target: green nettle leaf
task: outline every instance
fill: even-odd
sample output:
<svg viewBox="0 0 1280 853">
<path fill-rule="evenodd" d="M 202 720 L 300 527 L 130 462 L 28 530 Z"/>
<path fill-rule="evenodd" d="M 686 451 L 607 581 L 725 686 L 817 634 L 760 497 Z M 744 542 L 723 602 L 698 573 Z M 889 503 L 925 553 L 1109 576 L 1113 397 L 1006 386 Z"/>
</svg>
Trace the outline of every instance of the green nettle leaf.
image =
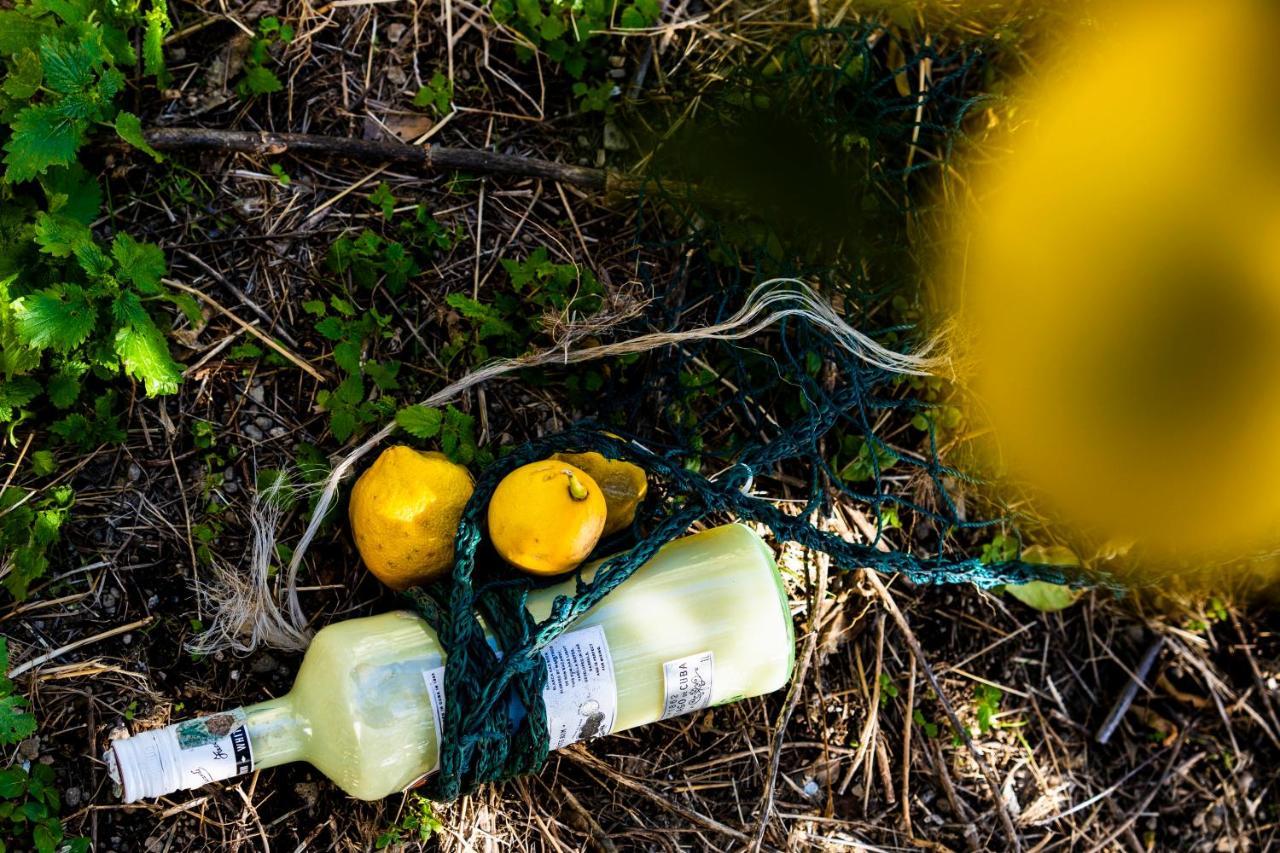
<svg viewBox="0 0 1280 853">
<path fill-rule="evenodd" d="M 12 420 L 16 414 L 15 410 L 31 401 L 41 392 L 39 383 L 28 377 L 19 377 L 8 381 L 0 381 L 0 422 L 6 422 Z"/>
<path fill-rule="evenodd" d="M 440 410 L 417 405 L 401 408 L 396 414 L 395 419 L 398 425 L 412 436 L 422 439 L 428 439 L 436 437 L 440 432 L 443 421 L 443 415 Z"/>
<path fill-rule="evenodd" d="M 93 279 L 103 279 L 110 274 L 112 267 L 112 261 L 97 243 L 90 240 L 75 245 L 74 254 L 79 264 L 89 277 Z"/>
<path fill-rule="evenodd" d="M 12 56 L 39 43 L 41 37 L 53 31 L 55 25 L 50 17 L 34 18 L 18 10 L 6 9 L 0 11 L 0 55 Z"/>
<path fill-rule="evenodd" d="M 86 224 L 67 216 L 41 212 L 37 214 L 34 231 L 35 241 L 43 252 L 58 258 L 69 258 L 81 244 L 92 241 L 92 235 Z"/>
<path fill-rule="evenodd" d="M 87 338 L 97 322 L 97 310 L 84 289 L 76 285 L 66 284 L 59 287 L 36 292 L 23 297 L 14 304 L 16 327 L 20 338 L 35 349 L 51 348 L 57 351 L 65 352 L 77 346 Z"/>
<path fill-rule="evenodd" d="M 333 355 L 335 363 L 348 374 L 356 374 L 360 372 L 360 362 L 361 348 L 359 342 L 343 341 L 334 346 Z"/>
<path fill-rule="evenodd" d="M 283 90 L 283 84 L 271 70 L 259 65 L 253 65 L 246 69 L 243 81 L 244 87 L 251 94 L 257 95 L 274 93 Z"/>
<path fill-rule="evenodd" d="M 126 373 L 144 382 L 148 396 L 176 393 L 181 377 L 181 367 L 171 357 L 164 337 L 151 319 L 144 312 L 145 322 L 134 322 L 123 326 L 117 330 L 114 343 L 116 352 Z"/>
<path fill-rule="evenodd" d="M 341 409 L 331 413 L 330 422 L 330 429 L 336 439 L 341 443 L 346 441 L 354 432 L 357 426 L 356 415 L 349 409 Z"/>
<path fill-rule="evenodd" d="M 121 111 L 116 116 L 114 126 L 118 135 L 132 146 L 149 155 L 158 163 L 164 161 L 164 156 L 148 144 L 145 138 L 140 119 L 135 115 L 126 111 Z"/>
<path fill-rule="evenodd" d="M 96 179 L 77 162 L 66 168 L 52 168 L 40 180 L 49 203 L 49 211 L 71 218 L 87 226 L 100 214 L 103 201 L 102 191 Z"/>
<path fill-rule="evenodd" d="M 49 36 L 42 37 L 40 44 L 40 57 L 46 85 L 55 92 L 62 94 L 80 93 L 94 84 L 97 70 L 106 58 L 101 39 L 96 32 L 87 29 L 82 39 L 77 43 L 61 41 Z"/>
<path fill-rule="evenodd" d="M 66 409 L 73 405 L 79 395 L 81 388 L 79 377 L 84 372 L 83 368 L 78 369 L 65 367 L 49 378 L 46 384 L 46 393 L 50 401 L 59 409 Z"/>
<path fill-rule="evenodd" d="M 143 41 L 143 57 L 145 74 L 155 76 L 158 86 L 165 87 L 169 82 L 169 76 L 164 60 L 163 47 L 165 35 L 172 29 L 165 0 L 154 0 L 153 4 L 146 14 Z"/>
<path fill-rule="evenodd" d="M 385 182 L 380 182 L 369 197 L 370 203 L 380 208 L 384 218 L 389 218 L 393 215 L 396 199 Z"/>
<path fill-rule="evenodd" d="M 10 695 L 14 686 L 4 674 L 8 671 L 9 657 L 7 639 L 0 636 L 0 745 L 9 745 L 17 743 L 33 734 L 36 729 L 36 722 L 33 715 L 25 711 L 26 702 L 22 697 Z M 27 786 L 27 774 L 16 767 L 0 770 L 0 799 L 14 799 L 20 796 Z M 18 494 L 21 490 L 15 490 L 12 494 Z"/>
<path fill-rule="evenodd" d="M 40 104 L 25 108 L 18 113 L 11 124 L 11 137 L 5 145 L 6 180 L 13 183 L 29 180 L 43 173 L 52 166 L 65 166 L 74 162 L 77 150 L 83 143 L 88 124 L 85 120 L 65 117 L 56 104 Z"/>
<path fill-rule="evenodd" d="M 152 295 L 161 292 L 161 279 L 166 274 L 167 268 L 163 251 L 155 244 L 139 242 L 122 232 L 117 234 L 113 242 L 111 252 L 117 264 L 120 276 L 130 282 L 142 293 Z"/>
<path fill-rule="evenodd" d="M 13 65 L 3 84 L 3 92 L 18 101 L 29 99 L 38 91 L 43 78 L 43 70 L 40 58 L 31 48 L 24 48 L 13 56 Z"/>
<path fill-rule="evenodd" d="M 57 467 L 56 459 L 52 451 L 46 449 L 42 449 L 32 452 L 31 457 L 32 469 L 36 475 L 41 477 L 48 476 L 56 471 Z"/>
</svg>

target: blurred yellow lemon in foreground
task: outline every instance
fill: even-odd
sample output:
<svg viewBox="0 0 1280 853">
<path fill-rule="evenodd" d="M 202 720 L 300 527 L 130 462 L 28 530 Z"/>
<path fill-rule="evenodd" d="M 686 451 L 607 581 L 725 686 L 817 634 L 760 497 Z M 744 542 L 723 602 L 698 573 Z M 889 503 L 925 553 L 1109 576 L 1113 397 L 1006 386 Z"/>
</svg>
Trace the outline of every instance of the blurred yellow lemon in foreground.
<svg viewBox="0 0 1280 853">
<path fill-rule="evenodd" d="M 516 567 L 536 575 L 554 575 L 569 571 L 584 561 L 601 537 L 607 514 L 606 500 L 599 485 L 584 471 L 564 461 L 550 459 L 521 466 L 504 477 L 493 493 L 488 509 L 489 534 L 494 547 L 503 558 Z"/>
<path fill-rule="evenodd" d="M 393 589 L 400 590 L 432 580 L 447 573 L 452 566 L 455 538 L 462 512 L 473 491 L 473 480 L 466 468 L 452 462 L 440 452 L 421 452 L 405 446 L 393 446 L 384 451 L 353 487 L 349 507 L 349 518 L 354 539 L 366 567 L 382 582 Z"/>
<path fill-rule="evenodd" d="M 962 223 L 950 275 L 959 312 L 962 348 L 975 368 L 974 386 L 990 420 L 1002 460 L 1058 511 L 1105 536 L 1135 536 L 1148 547 L 1242 552 L 1272 539 L 1280 525 L 1280 139 L 1280 92 L 1265 62 L 1280 30 L 1280 8 L 1260 0 L 1120 4 L 1062 45 L 1060 58 L 1022 92 L 1015 128 L 1000 139 L 998 160 L 972 171 L 971 208 Z"/>
</svg>

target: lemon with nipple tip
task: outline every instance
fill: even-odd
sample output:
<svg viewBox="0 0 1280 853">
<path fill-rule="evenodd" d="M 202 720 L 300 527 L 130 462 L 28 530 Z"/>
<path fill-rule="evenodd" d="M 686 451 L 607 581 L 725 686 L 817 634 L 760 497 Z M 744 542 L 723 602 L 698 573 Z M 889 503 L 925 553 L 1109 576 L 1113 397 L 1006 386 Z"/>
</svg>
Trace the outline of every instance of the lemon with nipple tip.
<svg viewBox="0 0 1280 853">
<path fill-rule="evenodd" d="M 569 571 L 584 561 L 601 537 L 607 517 L 607 506 L 602 490 L 593 478 L 576 466 L 553 458 L 524 465 L 510 472 L 497 486 L 488 506 L 489 535 L 497 553 L 514 566 L 534 575 L 555 575 Z"/>
</svg>

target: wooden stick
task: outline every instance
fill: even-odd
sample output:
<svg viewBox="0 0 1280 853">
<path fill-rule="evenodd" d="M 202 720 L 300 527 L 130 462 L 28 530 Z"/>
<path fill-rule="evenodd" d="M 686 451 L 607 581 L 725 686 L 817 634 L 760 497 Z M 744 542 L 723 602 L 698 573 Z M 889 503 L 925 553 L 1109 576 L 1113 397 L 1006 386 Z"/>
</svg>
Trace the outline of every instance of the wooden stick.
<svg viewBox="0 0 1280 853">
<path fill-rule="evenodd" d="M 309 134 L 222 130 L 192 127 L 150 128 L 145 134 L 148 144 L 158 150 L 190 150 L 201 149 L 249 153 L 274 157 L 285 153 L 314 154 L 363 161 L 416 164 L 428 170 L 455 169 L 479 173 L 538 178 L 571 184 L 595 191 L 622 190 L 632 182 L 623 176 L 605 170 L 566 164 L 541 159 L 481 150 L 428 144 L 415 145 L 392 141 L 359 139 Z"/>
</svg>

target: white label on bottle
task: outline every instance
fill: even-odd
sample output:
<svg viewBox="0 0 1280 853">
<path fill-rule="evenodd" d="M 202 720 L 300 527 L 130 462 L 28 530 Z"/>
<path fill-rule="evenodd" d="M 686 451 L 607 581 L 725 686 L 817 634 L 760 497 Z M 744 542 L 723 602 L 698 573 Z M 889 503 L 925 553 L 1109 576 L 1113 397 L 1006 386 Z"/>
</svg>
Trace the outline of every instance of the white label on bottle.
<svg viewBox="0 0 1280 853">
<path fill-rule="evenodd" d="M 714 664 L 714 656 L 711 650 L 664 662 L 664 708 L 661 720 L 707 708 L 711 703 L 711 698 Z"/>
<path fill-rule="evenodd" d="M 598 625 L 562 634 L 542 650 L 547 669 L 547 682 L 543 692 L 551 749 L 559 749 L 575 742 L 609 734 L 613 727 L 616 714 L 617 696 L 613 664 L 604 630 Z M 430 702 L 437 738 L 442 730 L 445 705 L 444 686 L 445 666 L 423 672 Z"/>
<path fill-rule="evenodd" d="M 173 727 L 173 733 L 177 743 L 179 766 L 184 782 L 184 787 L 193 787 L 251 772 L 253 768 L 253 752 L 243 708 L 185 721 Z"/>
<path fill-rule="evenodd" d="M 564 634 L 549 644 L 543 652 L 547 667 L 547 683 L 542 694 L 546 708 L 551 749 L 559 749 L 576 742 L 609 734 L 614 724 L 617 701 L 616 684 L 612 660 L 603 628 L 598 625 Z"/>
</svg>

